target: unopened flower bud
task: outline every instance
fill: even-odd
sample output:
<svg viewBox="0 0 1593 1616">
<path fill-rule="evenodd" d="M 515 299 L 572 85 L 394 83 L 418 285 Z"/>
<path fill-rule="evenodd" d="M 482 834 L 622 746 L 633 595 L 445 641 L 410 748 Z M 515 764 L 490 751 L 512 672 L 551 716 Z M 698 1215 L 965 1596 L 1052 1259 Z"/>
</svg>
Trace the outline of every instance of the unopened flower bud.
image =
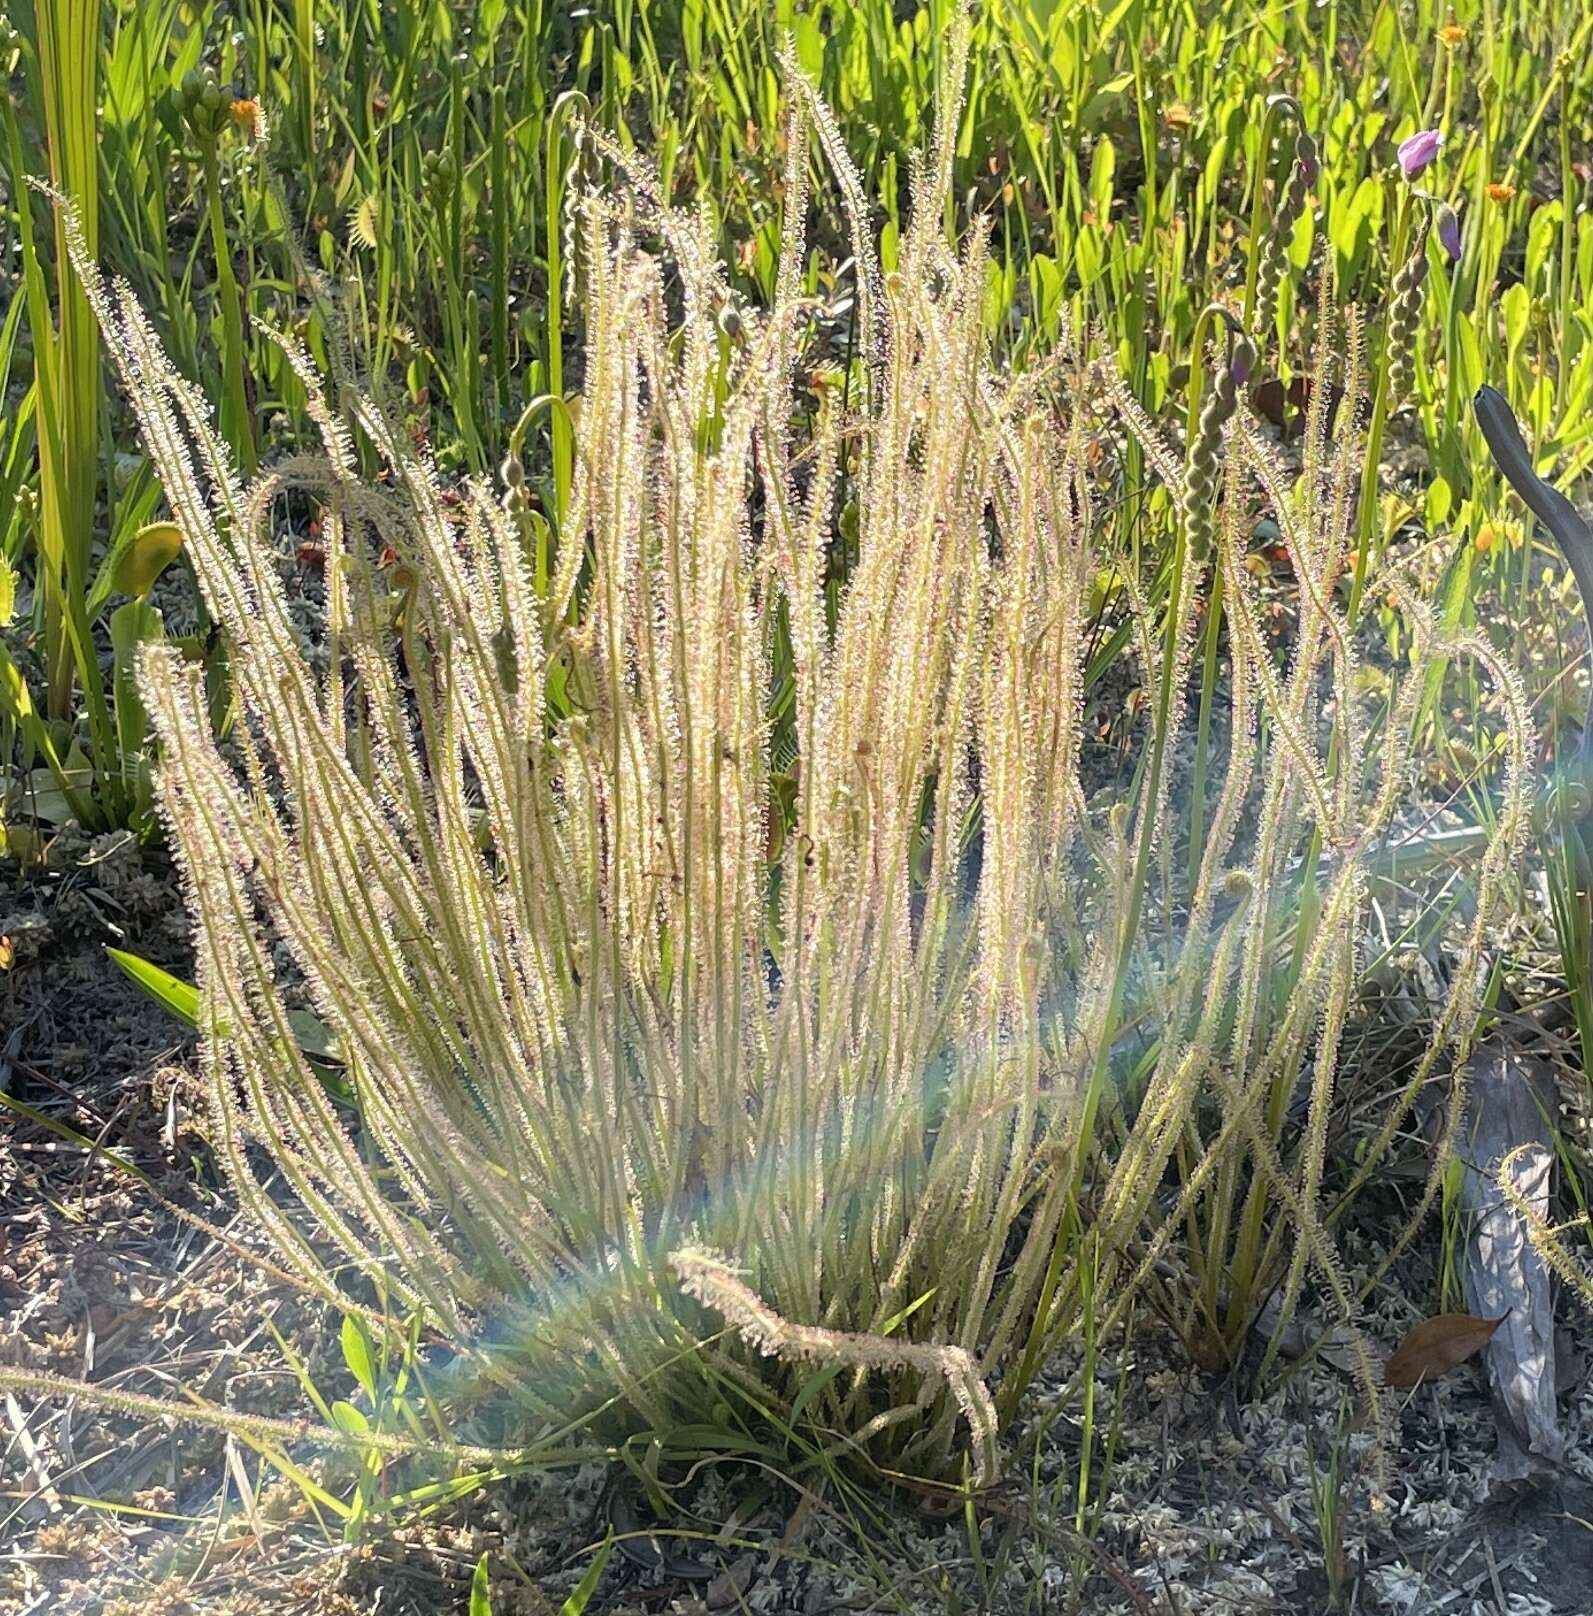
<svg viewBox="0 0 1593 1616">
<path fill-rule="evenodd" d="M 1296 161 L 1299 169 L 1308 184 L 1314 182 L 1320 171 L 1319 149 L 1313 137 L 1302 130 L 1296 141 Z"/>
<path fill-rule="evenodd" d="M 1236 338 L 1230 354 L 1229 372 L 1236 386 L 1242 386 L 1247 383 L 1253 371 L 1256 359 L 1255 349 L 1247 336 L 1241 335 Z"/>
<path fill-rule="evenodd" d="M 1435 212 L 1434 231 L 1442 248 L 1453 263 L 1458 263 L 1462 255 L 1462 238 L 1459 218 L 1454 209 L 1447 203 L 1440 203 Z"/>
</svg>

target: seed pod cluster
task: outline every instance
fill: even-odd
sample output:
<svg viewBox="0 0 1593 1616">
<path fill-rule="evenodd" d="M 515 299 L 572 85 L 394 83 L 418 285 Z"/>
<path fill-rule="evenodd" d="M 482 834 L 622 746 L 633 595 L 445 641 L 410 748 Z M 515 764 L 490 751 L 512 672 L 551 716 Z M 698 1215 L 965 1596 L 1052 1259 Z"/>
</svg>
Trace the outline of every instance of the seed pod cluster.
<svg viewBox="0 0 1593 1616">
<path fill-rule="evenodd" d="M 1414 386 L 1415 350 L 1428 266 L 1427 245 L 1430 222 L 1424 221 L 1420 228 L 1413 252 L 1394 279 L 1387 331 L 1389 394 L 1389 407 L 1396 410 L 1409 398 Z"/>
<path fill-rule="evenodd" d="M 422 178 L 424 186 L 434 203 L 440 205 L 448 200 L 454 187 L 456 177 L 452 155 L 448 152 L 433 150 L 422 154 Z"/>
<path fill-rule="evenodd" d="M 1227 364 L 1220 368 L 1200 412 L 1196 433 L 1189 447 L 1184 499 L 1186 529 L 1192 554 L 1203 559 L 1210 551 L 1214 535 L 1212 509 L 1216 494 L 1223 429 L 1236 410 L 1239 388 L 1248 378 L 1255 364 L 1255 350 L 1248 338 L 1240 332 L 1231 342 Z"/>
<path fill-rule="evenodd" d="M 207 67 L 189 69 L 172 93 L 177 112 L 201 143 L 214 141 L 232 121 L 233 96 L 220 82 L 213 70 Z"/>
<path fill-rule="evenodd" d="M 1296 135 L 1291 173 L 1263 246 L 1258 272 L 1255 316 L 1256 328 L 1264 332 L 1273 324 L 1288 250 L 1296 224 L 1303 213 L 1309 188 L 1319 169 L 1318 149 L 1314 137 L 1302 130 Z"/>
</svg>

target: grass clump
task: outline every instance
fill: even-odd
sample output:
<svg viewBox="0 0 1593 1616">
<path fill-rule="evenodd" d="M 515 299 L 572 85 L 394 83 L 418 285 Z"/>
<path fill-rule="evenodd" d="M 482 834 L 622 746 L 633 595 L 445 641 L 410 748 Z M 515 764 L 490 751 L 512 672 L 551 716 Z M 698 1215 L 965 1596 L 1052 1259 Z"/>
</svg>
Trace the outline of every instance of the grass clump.
<svg viewBox="0 0 1593 1616">
<path fill-rule="evenodd" d="M 465 1384 L 513 1409 L 527 1441 L 583 1412 L 660 1434 L 769 1419 L 828 1449 L 928 1475 L 993 1474 L 998 1430 L 1052 1347 L 1097 1307 L 1101 1329 L 1169 1265 L 1186 1335 L 1230 1352 L 1269 1288 L 1319 1282 L 1346 1314 L 1355 1300 L 1335 1258 L 1323 1183 L 1371 855 L 1398 806 L 1427 656 L 1474 656 L 1496 675 L 1509 715 L 1510 776 L 1480 878 L 1470 968 L 1522 825 L 1527 723 L 1510 676 L 1484 640 L 1447 637 L 1394 575 L 1421 651 L 1379 714 L 1364 709 L 1350 619 L 1338 597 L 1363 469 L 1353 410 L 1312 409 L 1302 474 L 1292 478 L 1237 395 L 1254 351 L 1231 331 L 1184 454 L 1163 443 L 1127 389 L 1068 343 L 1012 372 L 995 367 L 987 340 L 987 229 L 943 235 L 958 107 L 949 97 L 892 273 L 881 273 L 858 181 L 830 114 L 793 66 L 779 267 L 766 309 L 734 296 L 702 217 L 670 207 L 643 163 L 587 133 L 631 182 L 578 208 L 587 347 L 569 510 L 543 560 L 518 464 L 452 492 L 363 390 L 341 381 L 334 403 L 304 350 L 282 344 L 325 444 L 244 484 L 199 395 L 168 366 L 134 296 L 77 259 L 213 618 L 227 631 L 239 721 L 225 747 L 214 739 L 201 669 L 165 646 L 143 653 L 140 686 L 165 752 L 157 786 L 192 908 L 216 1146 L 239 1198 L 308 1286 L 337 1303 L 356 1274 L 450 1342 Z M 855 260 L 861 402 L 830 388 L 810 420 L 794 400 L 814 310 L 801 289 L 812 135 L 838 178 Z M 1106 576 L 1154 715 L 1132 788 L 1091 800 L 1083 757 L 1090 600 Z M 1125 422 L 1172 497 L 1177 540 L 1170 571 L 1103 550 L 1094 459 L 1109 420 Z M 1220 586 L 1230 673 L 1198 846 L 1188 847 L 1178 755 L 1200 613 Z M 328 599 L 324 647 L 295 635 L 271 551 L 271 504 L 297 491 L 322 505 Z M 1250 509 L 1263 501 L 1298 561 L 1302 613 L 1286 666 L 1273 655 L 1244 562 Z M 1462 967 L 1422 1064 L 1396 1097 L 1358 1171 L 1368 1173 L 1438 1059 L 1470 1033 L 1476 971 Z M 295 1037 L 285 960 L 330 1031 L 353 1097 L 346 1109 Z M 834 510 L 855 492 L 857 561 L 842 589 L 826 577 Z M 1343 386 L 1362 385 L 1353 316 Z M 361 477 L 356 446 L 386 463 L 385 482 Z"/>
</svg>

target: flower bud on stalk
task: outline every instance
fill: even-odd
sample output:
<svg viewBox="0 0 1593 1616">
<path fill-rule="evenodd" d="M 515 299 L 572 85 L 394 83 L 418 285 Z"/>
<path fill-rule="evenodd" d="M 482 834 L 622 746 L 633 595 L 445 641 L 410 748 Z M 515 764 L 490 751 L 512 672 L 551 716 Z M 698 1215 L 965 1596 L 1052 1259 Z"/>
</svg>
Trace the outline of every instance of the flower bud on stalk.
<svg viewBox="0 0 1593 1616">
<path fill-rule="evenodd" d="M 1258 272 L 1255 320 L 1257 329 L 1266 332 L 1275 320 L 1286 258 L 1296 225 L 1304 211 L 1309 187 L 1318 172 L 1317 144 L 1308 133 L 1300 132 L 1295 141 L 1295 162 L 1263 248 Z"/>
<path fill-rule="evenodd" d="M 1423 289 L 1428 270 L 1427 243 L 1430 223 L 1423 221 L 1411 256 L 1395 278 L 1387 328 L 1389 407 L 1396 410 L 1409 398 L 1414 386 L 1415 351 L 1423 298 Z"/>
<path fill-rule="evenodd" d="M 1463 246 L 1459 217 L 1449 204 L 1440 202 L 1434 212 L 1434 230 L 1440 244 L 1451 263 L 1458 264 L 1462 256 Z"/>
<path fill-rule="evenodd" d="M 1237 407 L 1238 390 L 1254 368 L 1255 352 L 1249 340 L 1242 332 L 1232 336 L 1227 363 L 1216 374 L 1210 392 L 1201 409 L 1197 430 L 1189 449 L 1184 499 L 1186 527 L 1191 551 L 1197 558 L 1205 558 L 1211 548 L 1215 532 L 1212 511 L 1216 493 L 1223 428 Z"/>
</svg>

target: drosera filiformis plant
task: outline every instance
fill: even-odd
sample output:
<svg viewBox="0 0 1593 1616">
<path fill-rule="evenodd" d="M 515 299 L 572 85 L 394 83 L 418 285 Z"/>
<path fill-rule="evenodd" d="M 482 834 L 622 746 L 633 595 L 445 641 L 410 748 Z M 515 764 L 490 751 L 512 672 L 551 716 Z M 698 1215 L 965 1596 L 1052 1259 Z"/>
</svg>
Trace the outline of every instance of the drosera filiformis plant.
<svg viewBox="0 0 1593 1616">
<path fill-rule="evenodd" d="M 944 235 L 958 97 L 949 93 L 893 272 L 883 272 L 855 173 L 830 113 L 790 61 L 784 238 L 768 307 L 735 298 L 701 216 L 671 207 L 643 159 L 584 132 L 629 181 L 579 204 L 586 363 L 569 506 L 544 575 L 520 543 L 522 487 L 471 480 L 445 501 L 433 466 L 346 377 L 333 401 L 305 350 L 282 340 L 323 444 L 244 485 L 202 398 L 169 367 L 133 294 L 76 259 L 211 612 L 228 634 L 239 719 L 229 751 L 212 736 L 201 672 L 169 648 L 145 653 L 140 684 L 165 752 L 157 786 L 193 913 L 214 1141 L 233 1190 L 304 1284 L 335 1305 L 361 1275 L 451 1348 L 529 1442 L 587 1412 L 620 1430 L 712 1429 L 732 1399 L 879 1468 L 983 1483 L 1025 1385 L 1097 1297 L 1104 1332 L 1168 1262 L 1186 1340 L 1220 1362 L 1279 1283 L 1285 1315 L 1309 1277 L 1350 1317 L 1358 1299 L 1337 1255 L 1322 1184 L 1373 853 L 1399 805 L 1423 656 L 1472 657 L 1499 686 L 1511 765 L 1448 1002 L 1356 1170 L 1371 1173 L 1436 1064 L 1470 1037 L 1481 943 L 1523 828 L 1528 719 L 1508 668 L 1483 638 L 1444 634 L 1410 584 L 1384 571 L 1418 637 L 1371 748 L 1352 625 L 1334 592 L 1354 530 L 1362 448 L 1355 414 L 1314 402 L 1295 479 L 1239 396 L 1256 349 L 1229 316 L 1203 321 L 1187 452 L 1169 445 L 1129 390 L 1078 342 L 1009 372 L 993 364 L 986 331 L 987 227 Z M 793 432 L 793 387 L 812 313 L 801 283 L 813 138 L 839 188 L 855 261 L 861 396 L 825 398 L 806 437 Z M 1148 766 L 1113 803 L 1089 802 L 1082 781 L 1086 601 L 1102 568 L 1117 569 L 1149 699 Z M 1090 451 L 1108 416 L 1125 424 L 1174 503 L 1180 570 L 1160 598 L 1103 544 Z M 1200 610 L 1220 578 L 1230 661 L 1229 712 L 1201 844 L 1185 847 L 1173 770 Z M 313 666 L 291 628 L 265 531 L 272 499 L 291 488 L 320 501 L 328 587 L 324 659 Z M 1253 504 L 1263 502 L 1296 557 L 1302 600 L 1287 665 L 1276 660 L 1244 561 Z M 274 959 L 290 954 L 343 1063 L 356 1114 L 341 1111 L 299 1049 Z M 830 614 L 824 579 L 841 478 L 856 477 L 857 561 Z M 772 697 L 788 681 L 790 768 L 776 769 Z M 1359 321 L 1343 321 L 1344 391 L 1363 390 Z M 279 1204 L 279 1173 L 318 1235 Z M 357 449 L 382 459 L 386 481 L 361 476 Z M 1336 330 L 1324 325 L 1316 365 L 1328 376 Z M 1357 1374 L 1374 1409 L 1376 1380 L 1363 1347 Z M 965 14 L 948 84 L 966 72 Z"/>
</svg>

